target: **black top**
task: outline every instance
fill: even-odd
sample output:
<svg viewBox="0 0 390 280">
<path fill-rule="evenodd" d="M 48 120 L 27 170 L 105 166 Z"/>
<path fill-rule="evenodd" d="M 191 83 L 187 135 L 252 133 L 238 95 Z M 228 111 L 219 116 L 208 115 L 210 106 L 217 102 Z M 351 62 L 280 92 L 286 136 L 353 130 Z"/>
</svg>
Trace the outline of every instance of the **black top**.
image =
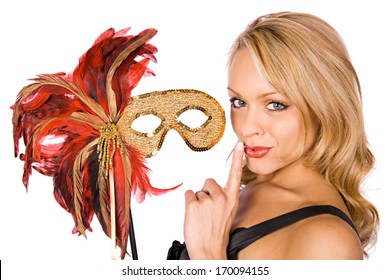
<svg viewBox="0 0 390 280">
<path fill-rule="evenodd" d="M 230 234 L 230 238 L 227 250 L 227 258 L 231 260 L 236 259 L 237 253 L 259 239 L 278 230 L 304 219 L 321 214 L 331 214 L 339 217 L 345 221 L 357 232 L 356 228 L 350 218 L 343 212 L 334 206 L 326 205 L 315 205 L 301 208 L 262 222 L 247 228 L 237 228 Z M 184 244 L 177 241 L 174 241 L 168 253 L 167 260 L 175 260 L 179 259 L 184 260 L 189 260 L 189 256 Z"/>
</svg>

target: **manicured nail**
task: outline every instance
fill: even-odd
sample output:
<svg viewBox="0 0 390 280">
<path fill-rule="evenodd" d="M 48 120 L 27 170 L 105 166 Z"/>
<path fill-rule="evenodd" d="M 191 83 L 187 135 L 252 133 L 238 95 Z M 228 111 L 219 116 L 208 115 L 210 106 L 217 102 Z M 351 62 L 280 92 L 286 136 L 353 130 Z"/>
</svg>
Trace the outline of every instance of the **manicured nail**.
<svg viewBox="0 0 390 280">
<path fill-rule="evenodd" d="M 237 151 L 242 152 L 244 149 L 243 142 L 238 142 L 236 145 L 236 147 Z"/>
</svg>

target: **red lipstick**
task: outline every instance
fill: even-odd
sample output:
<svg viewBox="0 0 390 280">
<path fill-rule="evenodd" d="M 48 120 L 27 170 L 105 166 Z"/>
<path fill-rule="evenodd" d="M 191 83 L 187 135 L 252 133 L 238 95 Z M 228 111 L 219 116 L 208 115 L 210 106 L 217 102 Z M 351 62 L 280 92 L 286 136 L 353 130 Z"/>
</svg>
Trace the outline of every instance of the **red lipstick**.
<svg viewBox="0 0 390 280">
<path fill-rule="evenodd" d="M 270 147 L 257 146 L 251 147 L 249 146 L 245 146 L 244 150 L 246 155 L 249 157 L 254 158 L 261 158 L 267 155 L 268 153 L 271 149 Z"/>
</svg>

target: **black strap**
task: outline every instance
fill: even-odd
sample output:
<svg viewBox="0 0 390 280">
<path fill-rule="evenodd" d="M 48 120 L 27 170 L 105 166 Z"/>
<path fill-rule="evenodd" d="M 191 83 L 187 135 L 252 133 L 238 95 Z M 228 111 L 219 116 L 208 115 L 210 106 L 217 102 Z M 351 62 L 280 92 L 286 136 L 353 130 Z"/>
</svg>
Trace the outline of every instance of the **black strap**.
<svg viewBox="0 0 390 280">
<path fill-rule="evenodd" d="M 317 215 L 324 214 L 331 214 L 340 217 L 345 221 L 357 232 L 356 228 L 350 218 L 343 212 L 334 206 L 328 205 L 315 205 L 298 209 L 247 228 L 237 228 L 231 235 L 229 245 L 227 251 L 228 255 L 228 259 L 236 259 L 236 254 L 241 250 L 245 248 L 257 240 L 267 235 L 301 220 Z"/>
</svg>

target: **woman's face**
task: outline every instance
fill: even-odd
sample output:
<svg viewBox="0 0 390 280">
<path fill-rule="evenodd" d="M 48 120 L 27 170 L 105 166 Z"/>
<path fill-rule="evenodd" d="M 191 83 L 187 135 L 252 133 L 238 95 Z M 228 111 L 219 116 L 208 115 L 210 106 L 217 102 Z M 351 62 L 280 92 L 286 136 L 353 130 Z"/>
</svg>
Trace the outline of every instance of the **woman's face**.
<svg viewBox="0 0 390 280">
<path fill-rule="evenodd" d="M 245 146 L 245 153 L 248 169 L 257 174 L 264 175 L 268 175 L 282 168 L 296 160 L 306 151 L 312 146 L 316 135 L 317 128 L 313 123 L 309 123 L 306 133 L 307 139 L 305 140 L 305 130 L 302 117 L 300 112 L 294 104 L 284 95 L 280 93 L 269 83 L 267 79 L 257 68 L 248 50 L 246 49 L 240 49 L 234 56 L 230 67 L 228 81 L 228 92 L 231 103 L 231 118 L 233 129 L 239 140 L 243 142 Z M 304 150 L 302 151 L 302 143 L 305 142 Z"/>
</svg>

